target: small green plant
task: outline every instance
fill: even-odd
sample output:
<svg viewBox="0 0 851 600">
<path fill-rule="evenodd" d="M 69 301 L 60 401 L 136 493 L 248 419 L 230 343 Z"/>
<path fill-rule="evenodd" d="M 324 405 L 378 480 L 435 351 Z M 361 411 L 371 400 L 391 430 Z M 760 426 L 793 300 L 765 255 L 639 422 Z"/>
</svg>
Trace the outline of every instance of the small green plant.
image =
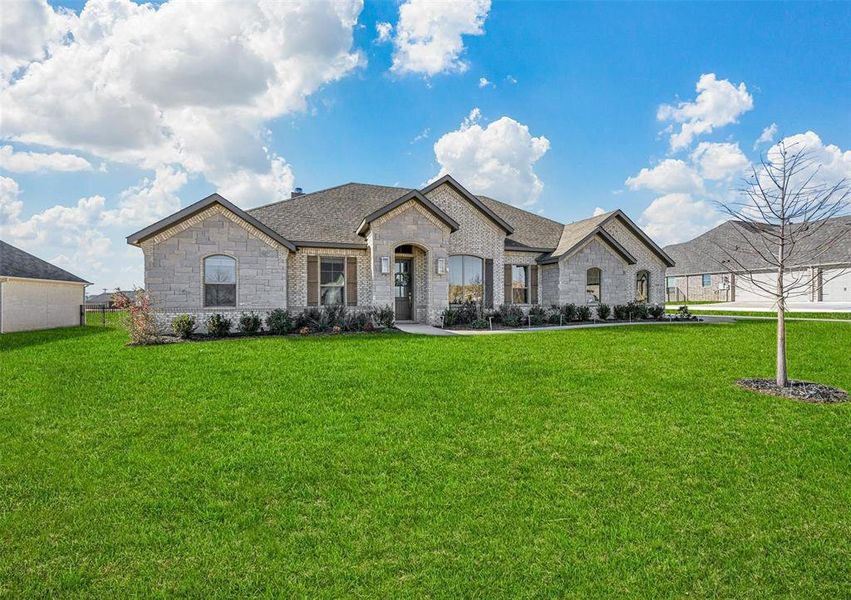
<svg viewBox="0 0 851 600">
<path fill-rule="evenodd" d="M 289 311 L 282 309 L 274 309 L 266 316 L 266 326 L 270 333 L 277 335 L 285 335 L 291 333 L 295 327 L 294 323 Z"/>
<path fill-rule="evenodd" d="M 453 327 L 457 325 L 459 321 L 459 314 L 457 310 L 452 308 L 446 308 L 442 313 L 442 322 L 444 328 Z"/>
<path fill-rule="evenodd" d="M 261 327 L 261 318 L 254 313 L 242 313 L 238 322 L 238 330 L 245 335 L 256 335 L 259 331 Z"/>
<path fill-rule="evenodd" d="M 375 309 L 374 316 L 375 323 L 380 327 L 386 329 L 392 328 L 395 324 L 395 313 L 393 308 L 389 305 L 386 305 Z"/>
<path fill-rule="evenodd" d="M 532 326 L 538 326 L 542 325 L 546 322 L 547 318 L 547 313 L 545 309 L 539 305 L 534 305 L 530 307 L 528 312 L 529 322 Z"/>
<path fill-rule="evenodd" d="M 476 329 L 487 329 L 489 326 L 489 322 L 484 319 L 476 319 L 470 324 L 471 328 Z"/>
<path fill-rule="evenodd" d="M 372 318 L 371 311 L 363 311 L 361 312 L 353 312 L 348 314 L 343 321 L 341 327 L 346 331 L 357 332 L 364 331 L 368 323 L 371 326 Z"/>
<path fill-rule="evenodd" d="M 507 327 L 518 327 L 521 323 L 524 317 L 522 310 L 518 306 L 507 304 L 502 304 L 497 312 L 498 320 L 500 322 Z"/>
<path fill-rule="evenodd" d="M 684 305 L 678 308 L 678 312 L 677 313 L 678 317 L 682 318 L 683 319 L 691 319 L 692 316 L 688 309 L 688 306 Z"/>
<path fill-rule="evenodd" d="M 577 320 L 577 309 L 576 305 L 572 303 L 568 303 L 560 306 L 559 311 L 561 315 L 564 322 L 568 322 Z"/>
<path fill-rule="evenodd" d="M 607 320 L 611 315 L 611 308 L 608 304 L 600 303 L 597 308 L 597 318 L 601 320 Z"/>
<path fill-rule="evenodd" d="M 650 315 L 653 319 L 658 319 L 662 318 L 665 312 L 665 308 L 664 305 L 658 304 L 648 305 L 648 311 Z"/>
<path fill-rule="evenodd" d="M 232 320 L 219 313 L 216 313 L 207 318 L 205 325 L 209 334 L 215 337 L 225 337 L 230 331 L 232 324 Z"/>
<path fill-rule="evenodd" d="M 196 329 L 197 327 L 197 323 L 195 317 L 187 314 L 183 314 L 174 318 L 171 323 L 171 327 L 175 335 L 182 339 L 189 339 Z"/>
<path fill-rule="evenodd" d="M 580 321 L 589 321 L 591 318 L 591 310 L 589 306 L 585 305 L 581 305 L 576 308 L 577 320 Z"/>
</svg>

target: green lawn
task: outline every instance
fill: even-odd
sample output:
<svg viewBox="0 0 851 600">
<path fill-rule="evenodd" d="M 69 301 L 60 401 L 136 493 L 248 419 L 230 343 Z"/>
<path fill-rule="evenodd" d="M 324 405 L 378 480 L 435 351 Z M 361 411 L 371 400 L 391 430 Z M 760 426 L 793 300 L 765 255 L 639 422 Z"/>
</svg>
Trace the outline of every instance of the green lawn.
<svg viewBox="0 0 851 600">
<path fill-rule="evenodd" d="M 740 597 L 840 598 L 851 591 L 851 405 L 811 405 L 749 393 L 732 386 L 735 378 L 773 373 L 773 324 L 742 321 L 733 325 L 659 325 L 490 336 L 441 338 L 397 335 L 257 339 L 129 348 L 120 329 L 94 327 L 0 336 L 0 596 L 146 596 L 150 595 L 320 597 Z M 793 322 L 788 325 L 791 376 L 851 388 L 851 328 L 840 324 Z"/>
<path fill-rule="evenodd" d="M 697 308 L 688 305 L 690 314 L 702 315 L 759 317 L 768 318 L 776 318 L 776 312 L 743 311 L 727 310 L 709 310 Z M 851 320 L 851 313 L 845 312 L 787 312 L 785 317 L 790 318 L 827 319 Z M 665 310 L 667 314 L 676 314 L 678 310 L 669 308 Z"/>
</svg>

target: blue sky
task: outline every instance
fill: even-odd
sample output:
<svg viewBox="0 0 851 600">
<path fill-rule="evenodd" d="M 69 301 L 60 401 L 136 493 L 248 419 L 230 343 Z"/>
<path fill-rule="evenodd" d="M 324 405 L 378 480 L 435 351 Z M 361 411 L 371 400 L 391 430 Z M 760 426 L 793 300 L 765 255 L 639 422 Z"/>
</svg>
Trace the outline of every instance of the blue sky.
<svg viewBox="0 0 851 600">
<path fill-rule="evenodd" d="M 564 222 L 589 216 L 595 209 L 622 208 L 663 243 L 689 238 L 719 221 L 712 202 L 724 197 L 750 162 L 783 136 L 797 136 L 823 155 L 828 176 L 847 176 L 851 167 L 851 3 L 491 3 L 479 0 L 466 9 L 426 6 L 416 0 L 346 5 L 339 22 L 315 6 L 298 24 L 254 13 L 201 17 L 168 5 L 136 9 L 126 0 L 52 3 L 51 9 L 35 1 L 17 17 L 4 10 L 3 26 L 16 32 L 4 44 L 2 107 L 7 116 L 0 125 L 0 146 L 11 147 L 0 164 L 2 237 L 95 282 L 95 289 L 141 284 L 141 251 L 124 246 L 123 236 L 218 189 L 243 208 L 285 198 L 292 185 L 310 191 L 352 181 L 417 187 L 447 170 L 471 188 Z M 290 43 L 258 42 L 242 31 L 227 50 L 181 36 L 192 28 L 225 27 L 257 17 L 261 30 Z M 261 90 L 274 65 L 277 91 Z M 686 125 L 697 130 L 674 145 L 671 139 Z M 156 13 L 166 10 L 173 28 L 156 21 Z M 388 23 L 384 40 L 378 40 L 378 23 Z M 662 105 L 670 105 L 669 118 L 659 118 Z M 405 55 L 406 43 L 414 43 L 416 55 Z"/>
</svg>

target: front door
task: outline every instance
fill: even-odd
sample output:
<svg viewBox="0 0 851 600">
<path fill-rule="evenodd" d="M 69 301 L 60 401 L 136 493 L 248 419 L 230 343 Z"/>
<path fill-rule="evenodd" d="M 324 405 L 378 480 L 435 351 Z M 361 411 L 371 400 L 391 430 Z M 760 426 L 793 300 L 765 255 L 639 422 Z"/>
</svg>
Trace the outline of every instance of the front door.
<svg viewBox="0 0 851 600">
<path fill-rule="evenodd" d="M 412 320 L 412 300 L 413 294 L 412 283 L 412 259 L 400 259 L 395 260 L 394 286 L 395 292 L 395 315 L 397 320 Z"/>
</svg>

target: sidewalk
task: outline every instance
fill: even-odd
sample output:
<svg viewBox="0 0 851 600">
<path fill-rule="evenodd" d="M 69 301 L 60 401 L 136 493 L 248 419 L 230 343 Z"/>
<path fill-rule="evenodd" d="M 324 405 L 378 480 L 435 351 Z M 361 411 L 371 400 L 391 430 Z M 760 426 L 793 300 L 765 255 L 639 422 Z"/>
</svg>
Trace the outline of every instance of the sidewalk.
<svg viewBox="0 0 851 600">
<path fill-rule="evenodd" d="M 403 332 L 418 335 L 441 336 L 451 336 L 458 335 L 465 336 L 509 334 L 549 331 L 559 331 L 577 329 L 651 325 L 657 326 L 664 325 L 684 325 L 730 323 L 735 323 L 735 317 L 717 316 L 701 317 L 703 321 L 648 321 L 605 323 L 600 322 L 572 325 L 508 329 L 456 330 L 446 330 L 425 324 L 397 323 L 396 327 Z"/>
</svg>

